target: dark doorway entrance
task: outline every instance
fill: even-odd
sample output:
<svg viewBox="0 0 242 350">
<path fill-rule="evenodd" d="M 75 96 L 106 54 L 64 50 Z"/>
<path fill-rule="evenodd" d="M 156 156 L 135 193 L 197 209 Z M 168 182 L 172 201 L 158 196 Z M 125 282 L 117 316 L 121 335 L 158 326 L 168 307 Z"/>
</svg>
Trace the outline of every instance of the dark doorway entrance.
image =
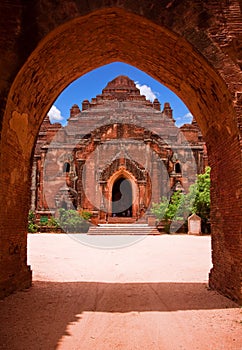
<svg viewBox="0 0 242 350">
<path fill-rule="evenodd" d="M 129 180 L 123 177 L 120 177 L 114 182 L 112 190 L 112 216 L 115 217 L 115 216 L 120 217 L 132 217 L 132 188 L 131 184 Z"/>
</svg>

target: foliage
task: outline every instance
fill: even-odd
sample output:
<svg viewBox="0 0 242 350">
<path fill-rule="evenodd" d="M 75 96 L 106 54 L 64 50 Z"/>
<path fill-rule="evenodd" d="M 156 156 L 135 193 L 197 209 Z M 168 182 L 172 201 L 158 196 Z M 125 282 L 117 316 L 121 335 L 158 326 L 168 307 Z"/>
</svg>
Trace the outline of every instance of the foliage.
<svg viewBox="0 0 242 350">
<path fill-rule="evenodd" d="M 62 208 L 60 209 L 59 210 L 59 215 L 58 222 L 59 226 L 67 232 L 87 232 L 89 225 L 86 221 L 80 214 L 78 211 L 74 210 L 66 210 Z"/>
<path fill-rule="evenodd" d="M 35 224 L 35 215 L 33 211 L 29 211 L 28 218 L 28 232 L 31 233 L 35 233 L 37 232 L 39 228 L 37 224 Z"/>
<path fill-rule="evenodd" d="M 51 216 L 51 217 L 52 218 L 48 219 L 47 226 L 55 228 L 58 228 L 59 226 L 58 220 L 55 218 Z"/>
<path fill-rule="evenodd" d="M 180 212 L 182 210 L 178 210 L 183 206 L 184 198 L 184 196 L 182 192 L 180 191 L 176 191 L 178 192 L 174 192 L 170 200 L 169 204 L 167 208 L 165 217 L 169 220 L 174 220 L 172 219 L 178 220 L 182 220 L 183 218 L 183 217 Z"/>
<path fill-rule="evenodd" d="M 37 224 L 32 223 L 28 223 L 28 232 L 31 233 L 36 233 L 37 232 L 39 228 Z"/>
<path fill-rule="evenodd" d="M 184 196 L 181 191 L 177 191 L 176 193 L 175 191 L 170 200 L 163 196 L 161 202 L 157 203 L 153 203 L 151 211 L 156 217 L 159 221 L 164 220 L 166 221 L 171 220 L 175 218 L 177 220 L 181 220 L 184 218 L 179 215 L 178 216 L 178 212 L 180 214 L 180 209 L 184 201 Z"/>
<path fill-rule="evenodd" d="M 29 211 L 28 216 L 28 222 L 34 223 L 35 219 L 35 215 L 33 211 Z"/>
<path fill-rule="evenodd" d="M 189 192 L 195 192 L 194 201 L 191 209 L 192 213 L 196 213 L 198 215 L 204 220 L 208 220 L 210 216 L 210 167 L 206 167 L 205 173 L 199 175 L 195 184 L 190 186 Z"/>
<path fill-rule="evenodd" d="M 80 210 L 80 214 L 83 219 L 87 221 L 92 217 L 92 213 L 91 212 L 82 210 L 81 212 Z"/>
<path fill-rule="evenodd" d="M 207 167 L 204 174 L 198 175 L 196 182 L 190 186 L 188 194 L 184 194 L 180 191 L 174 192 L 170 199 L 163 197 L 159 203 L 153 203 L 151 211 L 156 217 L 159 221 L 164 220 L 168 222 L 170 220 L 185 220 L 191 213 L 195 213 L 200 216 L 205 224 L 209 220 L 210 214 L 210 167 Z"/>
<path fill-rule="evenodd" d="M 59 211 L 59 218 L 57 219 L 53 217 L 48 218 L 47 216 L 42 216 L 39 221 L 39 226 L 36 222 L 35 212 L 30 211 L 28 217 L 28 232 L 33 233 L 39 232 L 44 232 L 45 228 L 49 233 L 49 230 L 56 232 L 61 228 L 67 232 L 87 232 L 90 224 L 86 221 L 90 219 L 92 214 L 90 212 L 86 211 L 79 212 L 75 210 L 66 210 L 62 208 Z"/>
<path fill-rule="evenodd" d="M 151 210 L 152 214 L 154 214 L 158 220 L 158 221 L 165 220 L 167 219 L 166 215 L 167 209 L 169 205 L 169 201 L 164 195 L 159 203 L 152 203 L 152 207 Z"/>
</svg>

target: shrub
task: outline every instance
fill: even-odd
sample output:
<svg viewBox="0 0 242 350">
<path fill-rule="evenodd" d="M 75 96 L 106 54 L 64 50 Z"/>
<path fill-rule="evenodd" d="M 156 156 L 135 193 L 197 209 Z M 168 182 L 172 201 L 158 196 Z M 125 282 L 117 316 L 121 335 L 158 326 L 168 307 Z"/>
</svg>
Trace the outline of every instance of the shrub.
<svg viewBox="0 0 242 350">
<path fill-rule="evenodd" d="M 92 213 L 91 212 L 82 210 L 81 212 L 80 210 L 80 214 L 83 219 L 87 221 L 92 217 Z"/>
<path fill-rule="evenodd" d="M 66 210 L 62 208 L 60 209 L 59 210 L 59 215 L 58 222 L 59 226 L 67 232 L 87 232 L 89 227 L 89 225 L 86 221 L 80 214 L 78 211 L 74 210 Z"/>
<path fill-rule="evenodd" d="M 35 215 L 33 211 L 29 211 L 28 218 L 28 232 L 31 233 L 36 233 L 38 231 L 39 227 L 36 223 L 35 225 Z"/>
<path fill-rule="evenodd" d="M 47 226 L 55 228 L 58 228 L 59 226 L 58 220 L 56 218 L 52 217 L 49 219 L 48 218 Z"/>
</svg>

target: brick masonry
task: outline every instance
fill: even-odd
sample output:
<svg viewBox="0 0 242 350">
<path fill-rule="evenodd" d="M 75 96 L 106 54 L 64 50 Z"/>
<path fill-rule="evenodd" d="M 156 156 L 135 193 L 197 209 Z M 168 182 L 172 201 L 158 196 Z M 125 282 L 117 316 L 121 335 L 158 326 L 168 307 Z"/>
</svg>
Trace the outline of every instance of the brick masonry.
<svg viewBox="0 0 242 350">
<path fill-rule="evenodd" d="M 241 45 L 242 30 L 241 25 L 241 2 L 237 0 L 207 1 L 178 0 L 150 1 L 120 1 L 116 0 L 83 2 L 71 0 L 56 3 L 46 0 L 30 2 L 16 0 L 9 2 L 1 2 L 0 44 L 1 56 L 0 104 L 1 116 L 0 200 L 1 206 L 0 229 L 1 234 L 0 273 L 1 296 L 30 284 L 31 274 L 26 264 L 26 237 L 27 215 L 30 203 L 30 184 L 33 149 L 41 122 L 55 99 L 70 82 L 94 68 L 115 61 L 123 61 L 143 70 L 174 91 L 187 105 L 195 117 L 201 129 L 207 145 L 210 164 L 212 168 L 212 242 L 213 268 L 210 275 L 210 285 L 222 293 L 241 303 L 241 181 L 241 148 L 240 144 L 242 76 L 241 69 L 242 64 Z"/>
</svg>

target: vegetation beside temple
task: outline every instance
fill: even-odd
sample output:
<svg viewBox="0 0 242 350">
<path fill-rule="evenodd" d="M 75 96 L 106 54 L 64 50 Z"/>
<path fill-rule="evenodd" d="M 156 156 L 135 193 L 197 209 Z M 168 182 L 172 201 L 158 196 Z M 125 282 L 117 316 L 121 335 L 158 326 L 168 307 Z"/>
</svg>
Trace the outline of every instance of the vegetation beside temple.
<svg viewBox="0 0 242 350">
<path fill-rule="evenodd" d="M 49 232 L 70 232 L 83 233 L 87 232 L 89 228 L 89 224 L 88 220 L 89 220 L 92 214 L 86 211 L 67 210 L 61 207 L 58 211 L 58 217 L 56 218 L 52 217 L 50 218 L 43 216 L 39 222 L 36 221 L 34 212 L 30 211 L 28 221 L 28 232 L 32 233 L 48 231 Z"/>
<path fill-rule="evenodd" d="M 210 232 L 209 224 L 210 216 L 210 167 L 206 167 L 204 174 L 198 175 L 195 183 L 190 186 L 187 194 L 184 194 L 180 191 L 174 192 L 170 199 L 163 197 L 159 203 L 153 203 L 152 207 L 151 212 L 156 216 L 158 225 L 162 220 L 166 225 L 165 231 L 168 231 L 169 227 L 168 227 L 171 220 L 176 221 L 183 221 L 185 224 L 188 216 L 194 213 L 201 217 L 202 221 L 202 229 L 204 233 Z"/>
</svg>

